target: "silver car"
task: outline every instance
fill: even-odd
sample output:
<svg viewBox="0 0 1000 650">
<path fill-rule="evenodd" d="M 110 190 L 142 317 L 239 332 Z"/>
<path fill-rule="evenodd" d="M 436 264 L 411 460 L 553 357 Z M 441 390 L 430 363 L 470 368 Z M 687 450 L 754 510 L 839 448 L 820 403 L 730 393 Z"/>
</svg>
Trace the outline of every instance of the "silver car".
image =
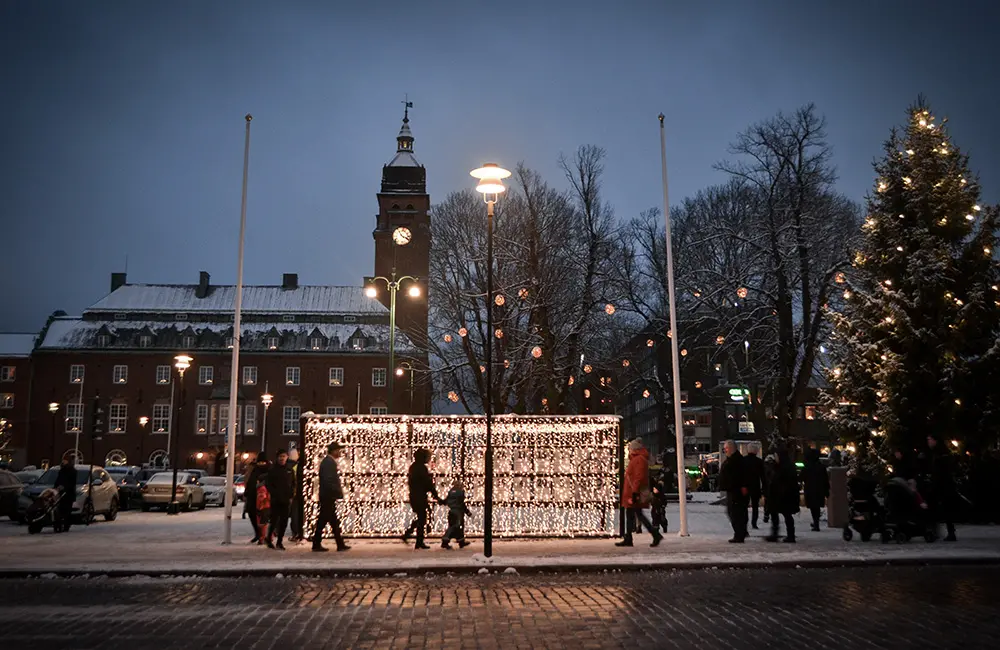
<svg viewBox="0 0 1000 650">
<path fill-rule="evenodd" d="M 165 471 L 155 475 L 142 487 L 142 511 L 146 512 L 155 507 L 167 507 L 172 501 L 171 489 L 173 476 L 173 471 Z M 179 471 L 177 474 L 176 499 L 182 510 L 189 511 L 195 509 L 204 509 L 206 505 L 206 494 L 195 475 L 187 472 Z"/>
<path fill-rule="evenodd" d="M 201 478 L 199 482 L 205 492 L 206 503 L 210 505 L 215 505 L 221 507 L 225 505 L 226 481 L 225 477 L 206 476 Z M 235 494 L 232 502 L 236 503 Z"/>
<path fill-rule="evenodd" d="M 119 498 L 117 484 L 102 467 L 93 467 L 92 471 L 90 465 L 76 465 L 76 494 L 72 510 L 74 519 L 88 524 L 98 515 L 103 515 L 107 521 L 115 520 L 119 511 Z M 44 490 L 54 487 L 59 471 L 58 466 L 49 469 L 33 483 L 25 487 L 18 501 L 18 516 L 21 521 L 29 506 Z"/>
</svg>

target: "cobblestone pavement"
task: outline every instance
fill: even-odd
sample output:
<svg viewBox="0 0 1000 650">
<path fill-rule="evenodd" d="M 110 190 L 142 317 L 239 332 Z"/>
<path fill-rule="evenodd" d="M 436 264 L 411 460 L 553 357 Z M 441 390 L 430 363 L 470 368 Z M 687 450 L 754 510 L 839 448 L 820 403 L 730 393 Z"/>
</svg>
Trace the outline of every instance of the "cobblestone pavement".
<svg viewBox="0 0 1000 650">
<path fill-rule="evenodd" d="M 505 648 L 782 648 L 993 648 L 1000 632 L 1000 567 L 935 567 L 695 571 L 625 573 L 463 576 L 426 575 L 417 577 L 320 579 L 298 578 L 165 578 L 0 580 L 0 636 L 4 648 L 60 649 L 231 648 L 254 650 L 261 648 Z"/>
</svg>

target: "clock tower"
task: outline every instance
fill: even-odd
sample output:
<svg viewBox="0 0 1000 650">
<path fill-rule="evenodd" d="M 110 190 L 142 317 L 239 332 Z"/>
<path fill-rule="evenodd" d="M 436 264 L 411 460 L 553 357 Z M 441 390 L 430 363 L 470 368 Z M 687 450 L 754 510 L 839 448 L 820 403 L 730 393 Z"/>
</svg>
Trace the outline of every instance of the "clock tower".
<svg viewBox="0 0 1000 650">
<path fill-rule="evenodd" d="M 377 195 L 379 210 L 373 235 L 375 246 L 374 275 L 390 278 L 395 270 L 395 277 L 412 276 L 418 278 L 420 297 L 409 296 L 410 281 L 403 282 L 397 294 L 396 307 L 396 323 L 417 345 L 423 347 L 428 327 L 428 310 L 427 293 L 431 236 L 429 211 L 430 200 L 426 190 L 426 169 L 415 159 L 413 147 L 414 140 L 409 125 L 408 111 L 413 102 L 405 101 L 402 125 L 397 136 L 397 151 L 391 161 L 383 167 L 380 191 Z M 378 299 L 388 307 L 390 298 L 384 284 L 379 285 Z"/>
</svg>

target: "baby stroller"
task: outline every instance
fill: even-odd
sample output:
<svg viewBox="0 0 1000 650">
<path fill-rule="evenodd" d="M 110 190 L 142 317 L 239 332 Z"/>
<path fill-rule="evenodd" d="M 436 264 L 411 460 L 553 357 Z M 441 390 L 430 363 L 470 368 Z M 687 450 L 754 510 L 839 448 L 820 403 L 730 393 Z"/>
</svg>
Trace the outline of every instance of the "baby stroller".
<svg viewBox="0 0 1000 650">
<path fill-rule="evenodd" d="M 890 480 L 885 489 L 885 520 L 880 539 L 884 543 L 894 539 L 897 543 L 906 543 L 911 537 L 923 536 L 926 542 L 933 542 L 937 536 L 929 516 L 927 507 L 919 493 L 909 482 L 898 477 Z"/>
<path fill-rule="evenodd" d="M 59 503 L 62 496 L 62 488 L 48 488 L 39 495 L 26 510 L 25 517 L 29 534 L 37 534 L 46 526 L 52 524 L 55 533 L 63 532 L 63 524 L 59 508 Z"/>
<path fill-rule="evenodd" d="M 883 529 L 884 523 L 884 516 L 883 509 L 876 496 L 877 480 L 859 477 L 853 477 L 848 482 L 849 521 L 843 528 L 843 540 L 850 541 L 853 537 L 853 530 L 858 533 L 862 541 L 866 542 L 870 540 L 874 533 Z"/>
</svg>

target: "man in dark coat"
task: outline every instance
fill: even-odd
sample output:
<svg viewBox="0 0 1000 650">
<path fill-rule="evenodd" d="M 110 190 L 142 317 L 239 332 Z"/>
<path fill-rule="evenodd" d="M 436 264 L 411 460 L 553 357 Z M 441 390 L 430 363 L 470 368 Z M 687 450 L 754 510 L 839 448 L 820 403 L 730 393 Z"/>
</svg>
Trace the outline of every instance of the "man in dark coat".
<svg viewBox="0 0 1000 650">
<path fill-rule="evenodd" d="M 408 484 L 410 505 L 415 514 L 415 518 L 401 538 L 407 543 L 412 533 L 416 532 L 416 540 L 415 549 L 428 550 L 429 548 L 424 542 L 425 530 L 429 506 L 428 493 L 432 494 L 435 500 L 440 503 L 442 501 L 437 492 L 427 465 L 431 457 L 430 451 L 426 449 L 417 449 L 414 453 L 414 461 L 410 466 L 408 472 Z"/>
<path fill-rule="evenodd" d="M 929 477 L 930 489 L 926 500 L 931 506 L 933 515 L 937 521 L 943 521 L 946 526 L 947 535 L 943 541 L 953 542 L 957 540 L 954 522 L 954 511 L 957 506 L 958 498 L 958 491 L 955 479 L 952 455 L 944 444 L 940 443 L 936 436 L 927 435 L 927 448 L 925 472 Z"/>
<path fill-rule="evenodd" d="M 61 464 L 55 483 L 55 488 L 62 488 L 62 491 L 58 509 L 64 532 L 69 530 L 71 522 L 73 504 L 76 498 L 77 482 L 77 471 L 74 464 L 76 458 L 72 456 L 63 458 Z"/>
<path fill-rule="evenodd" d="M 786 526 L 786 533 L 785 542 L 792 543 L 796 541 L 793 515 L 799 512 L 799 488 L 796 470 L 787 451 L 782 448 L 775 453 L 774 471 L 767 489 L 767 506 L 771 519 L 771 534 L 766 540 L 772 542 L 778 541 L 779 519 L 783 516 Z"/>
<path fill-rule="evenodd" d="M 734 537 L 728 541 L 732 543 L 743 543 L 748 535 L 747 524 L 747 516 L 749 489 L 744 462 L 744 458 L 732 440 L 727 440 L 724 445 L 726 459 L 723 463 L 719 473 L 719 489 L 726 493 L 727 512 L 734 532 Z"/>
<path fill-rule="evenodd" d="M 335 442 L 328 446 L 326 456 L 320 464 L 319 473 L 319 510 L 313 540 L 312 550 L 318 552 L 324 552 L 328 550 L 322 546 L 322 536 L 327 523 L 331 526 L 336 543 L 337 551 L 347 551 L 350 547 L 344 542 L 341 532 L 339 519 L 336 509 L 336 501 L 344 497 L 336 459 L 340 457 L 342 452 L 342 446 Z"/>
<path fill-rule="evenodd" d="M 758 521 L 760 500 L 762 495 L 764 479 L 764 462 L 758 455 L 758 449 L 756 445 L 750 448 L 744 462 L 748 484 L 751 513 L 751 525 L 754 530 L 758 529 Z"/>
<path fill-rule="evenodd" d="M 245 481 L 244 500 L 245 512 L 249 516 L 255 537 L 249 542 L 253 545 L 266 535 L 266 530 L 260 530 L 258 525 L 257 498 L 257 490 L 259 482 L 266 481 L 266 476 L 271 463 L 260 454 Z"/>
<path fill-rule="evenodd" d="M 268 547 L 284 551 L 283 540 L 289 521 L 291 503 L 295 495 L 295 475 L 288 463 L 288 453 L 283 449 L 279 449 L 277 456 L 277 462 L 269 470 L 267 474 L 266 485 L 270 498 L 270 522 L 267 543 Z M 274 534 L 277 530 L 277 540 L 275 545 L 271 540 Z"/>
<path fill-rule="evenodd" d="M 815 447 L 806 450 L 803 468 L 801 474 L 803 484 L 805 501 L 807 507 L 810 511 L 812 519 L 811 531 L 820 531 L 819 523 L 821 511 L 824 506 L 829 495 L 829 479 L 827 470 L 820 461 L 820 453 Z"/>
</svg>

